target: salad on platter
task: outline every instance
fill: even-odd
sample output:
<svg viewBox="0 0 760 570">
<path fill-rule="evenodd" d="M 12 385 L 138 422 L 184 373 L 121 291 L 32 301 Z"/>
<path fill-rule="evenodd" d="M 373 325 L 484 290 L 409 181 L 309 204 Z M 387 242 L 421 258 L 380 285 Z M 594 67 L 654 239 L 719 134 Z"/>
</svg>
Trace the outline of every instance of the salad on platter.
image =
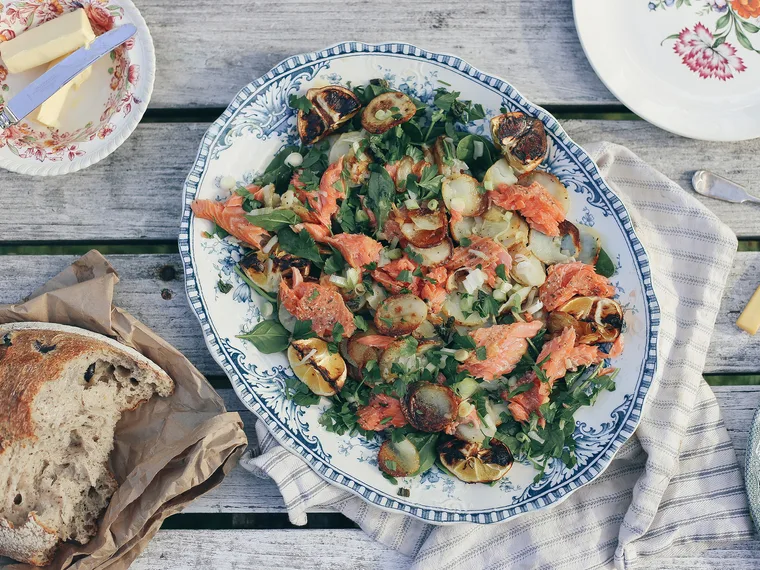
<svg viewBox="0 0 760 570">
<path fill-rule="evenodd" d="M 580 407 L 592 405 L 603 390 L 614 390 L 617 369 L 609 363 L 623 352 L 624 313 L 609 278 L 616 269 L 593 228 L 566 220 L 571 195 L 558 178 L 540 169 L 549 149 L 543 122 L 522 112 L 505 112 L 490 119 L 491 139 L 467 131 L 469 123 L 486 119 L 483 107 L 440 85 L 430 105 L 391 87 L 382 79 L 356 86 L 327 85 L 291 98 L 301 144 L 283 147 L 251 185 L 239 185 L 233 177 L 222 178 L 221 186 L 232 194 L 225 200 L 195 200 L 191 206 L 195 216 L 214 222 L 213 234 L 235 240 L 250 249 L 239 262 L 235 272 L 264 300 L 261 322 L 241 336 L 263 353 L 286 352 L 294 374 L 286 389 L 296 405 L 311 406 L 328 397 L 333 403 L 318 420 L 329 431 L 381 439 L 377 465 L 389 480 L 420 475 L 434 465 L 468 483 L 494 483 L 506 475 L 515 460 L 533 463 L 539 479 L 553 457 L 571 467 L 575 464 L 574 415 Z"/>
</svg>

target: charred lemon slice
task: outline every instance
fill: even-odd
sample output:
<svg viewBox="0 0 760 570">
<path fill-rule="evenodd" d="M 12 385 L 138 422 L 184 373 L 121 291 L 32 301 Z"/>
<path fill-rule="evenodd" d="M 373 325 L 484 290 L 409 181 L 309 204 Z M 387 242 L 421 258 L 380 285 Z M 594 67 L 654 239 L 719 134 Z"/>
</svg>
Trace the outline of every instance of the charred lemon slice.
<svg viewBox="0 0 760 570">
<path fill-rule="evenodd" d="M 313 108 L 307 112 L 301 110 L 298 114 L 298 131 L 303 144 L 313 144 L 336 130 L 360 111 L 361 104 L 355 94 L 348 89 L 335 85 L 329 85 L 318 89 L 311 89 L 307 91 L 306 97 L 312 104 Z"/>
<path fill-rule="evenodd" d="M 420 457 L 417 448 L 408 439 L 404 439 L 399 442 L 394 442 L 390 440 L 386 440 L 381 446 L 378 455 L 378 465 L 382 471 L 393 477 L 405 477 L 415 474 L 420 468 Z"/>
<path fill-rule="evenodd" d="M 364 129 L 373 134 L 381 134 L 400 124 L 410 120 L 417 111 L 415 103 L 406 95 L 397 91 L 391 91 L 379 95 L 370 101 L 362 112 L 361 122 Z"/>
<path fill-rule="evenodd" d="M 577 297 L 550 314 L 547 325 L 548 330 L 553 333 L 561 332 L 565 327 L 571 327 L 575 329 L 578 342 L 586 344 L 591 344 L 603 342 L 613 342 L 619 335 L 622 328 L 624 316 L 622 307 L 615 300 L 599 297 Z"/>
<path fill-rule="evenodd" d="M 493 118 L 490 124 L 493 143 L 502 153 L 516 174 L 522 174 L 534 170 L 544 159 L 548 150 L 547 136 L 542 122 L 538 119 L 519 112 L 501 114 Z"/>
<path fill-rule="evenodd" d="M 462 481 L 469 483 L 487 483 L 499 480 L 510 470 L 514 460 L 511 452 L 503 443 L 495 439 L 490 440 L 490 448 L 486 449 L 479 444 L 458 439 L 452 439 L 440 445 L 438 449 L 441 462 L 449 471 Z"/>
<path fill-rule="evenodd" d="M 296 376 L 315 394 L 319 396 L 333 396 L 343 387 L 347 374 L 346 363 L 340 354 L 331 354 L 325 341 L 316 338 L 292 341 L 288 349 L 288 360 Z"/>
</svg>

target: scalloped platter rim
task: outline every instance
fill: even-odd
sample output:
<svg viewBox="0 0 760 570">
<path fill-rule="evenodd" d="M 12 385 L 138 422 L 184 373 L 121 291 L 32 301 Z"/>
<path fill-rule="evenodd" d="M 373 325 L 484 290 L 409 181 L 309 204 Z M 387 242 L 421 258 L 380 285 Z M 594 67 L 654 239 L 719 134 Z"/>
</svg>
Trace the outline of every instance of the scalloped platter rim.
<svg viewBox="0 0 760 570">
<path fill-rule="evenodd" d="M 600 475 L 619 448 L 634 433 L 656 365 L 659 307 L 653 290 L 647 255 L 635 234 L 625 206 L 606 185 L 589 155 L 569 138 L 555 118 L 523 97 L 508 82 L 480 71 L 455 56 L 428 52 L 407 43 L 371 44 L 344 42 L 317 52 L 292 56 L 242 89 L 204 136 L 194 165 L 185 182 L 179 244 L 189 301 L 199 320 L 209 351 L 230 378 L 237 395 L 286 449 L 302 458 L 319 476 L 381 508 L 437 524 L 466 523 L 496 523 L 555 504 Z M 212 225 L 191 215 L 190 203 L 196 198 L 218 199 L 228 194 L 219 187 L 221 177 L 232 175 L 241 183 L 250 183 L 282 145 L 295 140 L 295 118 L 287 103 L 289 95 L 331 83 L 359 84 L 381 76 L 394 86 L 429 101 L 441 81 L 449 84 L 465 98 L 482 103 L 491 117 L 503 106 L 541 118 L 550 139 L 550 153 L 543 166 L 561 179 L 574 197 L 569 219 L 592 225 L 603 234 L 604 243 L 618 266 L 613 279 L 626 312 L 626 351 L 616 364 L 622 367 L 615 392 L 602 394 L 595 406 L 578 410 L 575 437 L 578 444 L 579 464 L 571 470 L 555 460 L 540 481 L 533 484 L 534 468 L 519 461 L 497 485 L 467 485 L 433 467 L 420 477 L 401 480 L 412 493 L 406 499 L 397 495 L 397 487 L 382 477 L 376 465 L 377 441 L 326 432 L 316 421 L 329 402 L 303 409 L 284 398 L 284 379 L 292 373 L 284 355 L 263 355 L 236 335 L 248 330 L 262 318 L 256 300 L 232 270 L 243 250 L 233 240 L 201 237 Z M 476 121 L 468 130 L 487 135 L 487 121 Z M 217 289 L 220 279 L 234 286 L 225 294 Z"/>
</svg>

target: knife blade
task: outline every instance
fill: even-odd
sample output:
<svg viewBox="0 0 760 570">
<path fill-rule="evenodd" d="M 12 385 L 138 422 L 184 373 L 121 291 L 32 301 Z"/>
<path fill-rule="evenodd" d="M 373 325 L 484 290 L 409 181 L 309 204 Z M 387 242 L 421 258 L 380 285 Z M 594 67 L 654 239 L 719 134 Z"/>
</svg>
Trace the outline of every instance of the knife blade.
<svg viewBox="0 0 760 570">
<path fill-rule="evenodd" d="M 105 55 L 132 37 L 137 31 L 135 26 L 131 24 L 125 24 L 99 36 L 88 46 L 82 47 L 51 68 L 27 86 L 11 99 L 0 112 L 0 128 L 4 129 L 18 122 L 28 115 L 86 68 Z"/>
</svg>

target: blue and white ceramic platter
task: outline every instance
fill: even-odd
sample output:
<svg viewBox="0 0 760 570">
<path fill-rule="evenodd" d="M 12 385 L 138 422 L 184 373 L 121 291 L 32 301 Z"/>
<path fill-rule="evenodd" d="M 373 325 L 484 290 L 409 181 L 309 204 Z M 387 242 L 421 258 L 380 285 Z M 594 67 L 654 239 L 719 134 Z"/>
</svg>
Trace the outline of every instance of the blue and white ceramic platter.
<svg viewBox="0 0 760 570">
<path fill-rule="evenodd" d="M 647 255 L 633 231 L 628 212 L 600 176 L 590 157 L 567 136 L 554 117 L 531 103 L 505 81 L 479 71 L 457 57 L 428 52 L 404 43 L 372 45 L 349 42 L 315 53 L 293 56 L 242 89 L 205 135 L 195 163 L 185 183 L 179 244 L 184 265 L 188 298 L 199 319 L 210 351 L 231 379 L 237 394 L 287 449 L 303 458 L 320 476 L 380 507 L 435 523 L 494 523 L 557 503 L 601 473 L 638 424 L 642 406 L 655 369 L 659 310 L 652 287 Z M 283 396 L 284 378 L 293 374 L 284 354 L 263 355 L 251 344 L 235 337 L 253 327 L 261 318 L 258 299 L 232 270 L 244 251 L 234 239 L 204 238 L 201 233 L 212 230 L 211 223 L 191 216 L 192 199 L 223 199 L 230 194 L 219 187 L 222 176 L 233 176 L 241 183 L 250 183 L 283 145 L 296 141 L 296 119 L 287 102 L 291 94 L 303 95 L 308 88 L 334 84 L 362 84 L 381 76 L 394 87 L 429 102 L 436 88 L 446 84 L 487 109 L 487 118 L 470 125 L 471 132 L 488 135 L 487 119 L 499 113 L 502 106 L 536 116 L 544 122 L 550 141 L 549 156 L 542 167 L 557 176 L 570 189 L 572 204 L 568 219 L 592 226 L 603 235 L 603 244 L 618 268 L 612 279 L 626 312 L 626 349 L 613 365 L 621 367 L 615 392 L 602 394 L 595 406 L 577 412 L 578 465 L 570 470 L 556 460 L 538 483 L 532 483 L 536 472 L 529 464 L 518 463 L 497 485 L 465 484 L 432 467 L 424 476 L 399 481 L 412 491 L 407 499 L 397 495 L 398 488 L 382 476 L 375 459 L 380 442 L 326 432 L 317 421 L 329 401 L 307 408 L 296 406 Z M 224 295 L 217 288 L 219 280 L 233 284 L 233 289 Z"/>
</svg>

